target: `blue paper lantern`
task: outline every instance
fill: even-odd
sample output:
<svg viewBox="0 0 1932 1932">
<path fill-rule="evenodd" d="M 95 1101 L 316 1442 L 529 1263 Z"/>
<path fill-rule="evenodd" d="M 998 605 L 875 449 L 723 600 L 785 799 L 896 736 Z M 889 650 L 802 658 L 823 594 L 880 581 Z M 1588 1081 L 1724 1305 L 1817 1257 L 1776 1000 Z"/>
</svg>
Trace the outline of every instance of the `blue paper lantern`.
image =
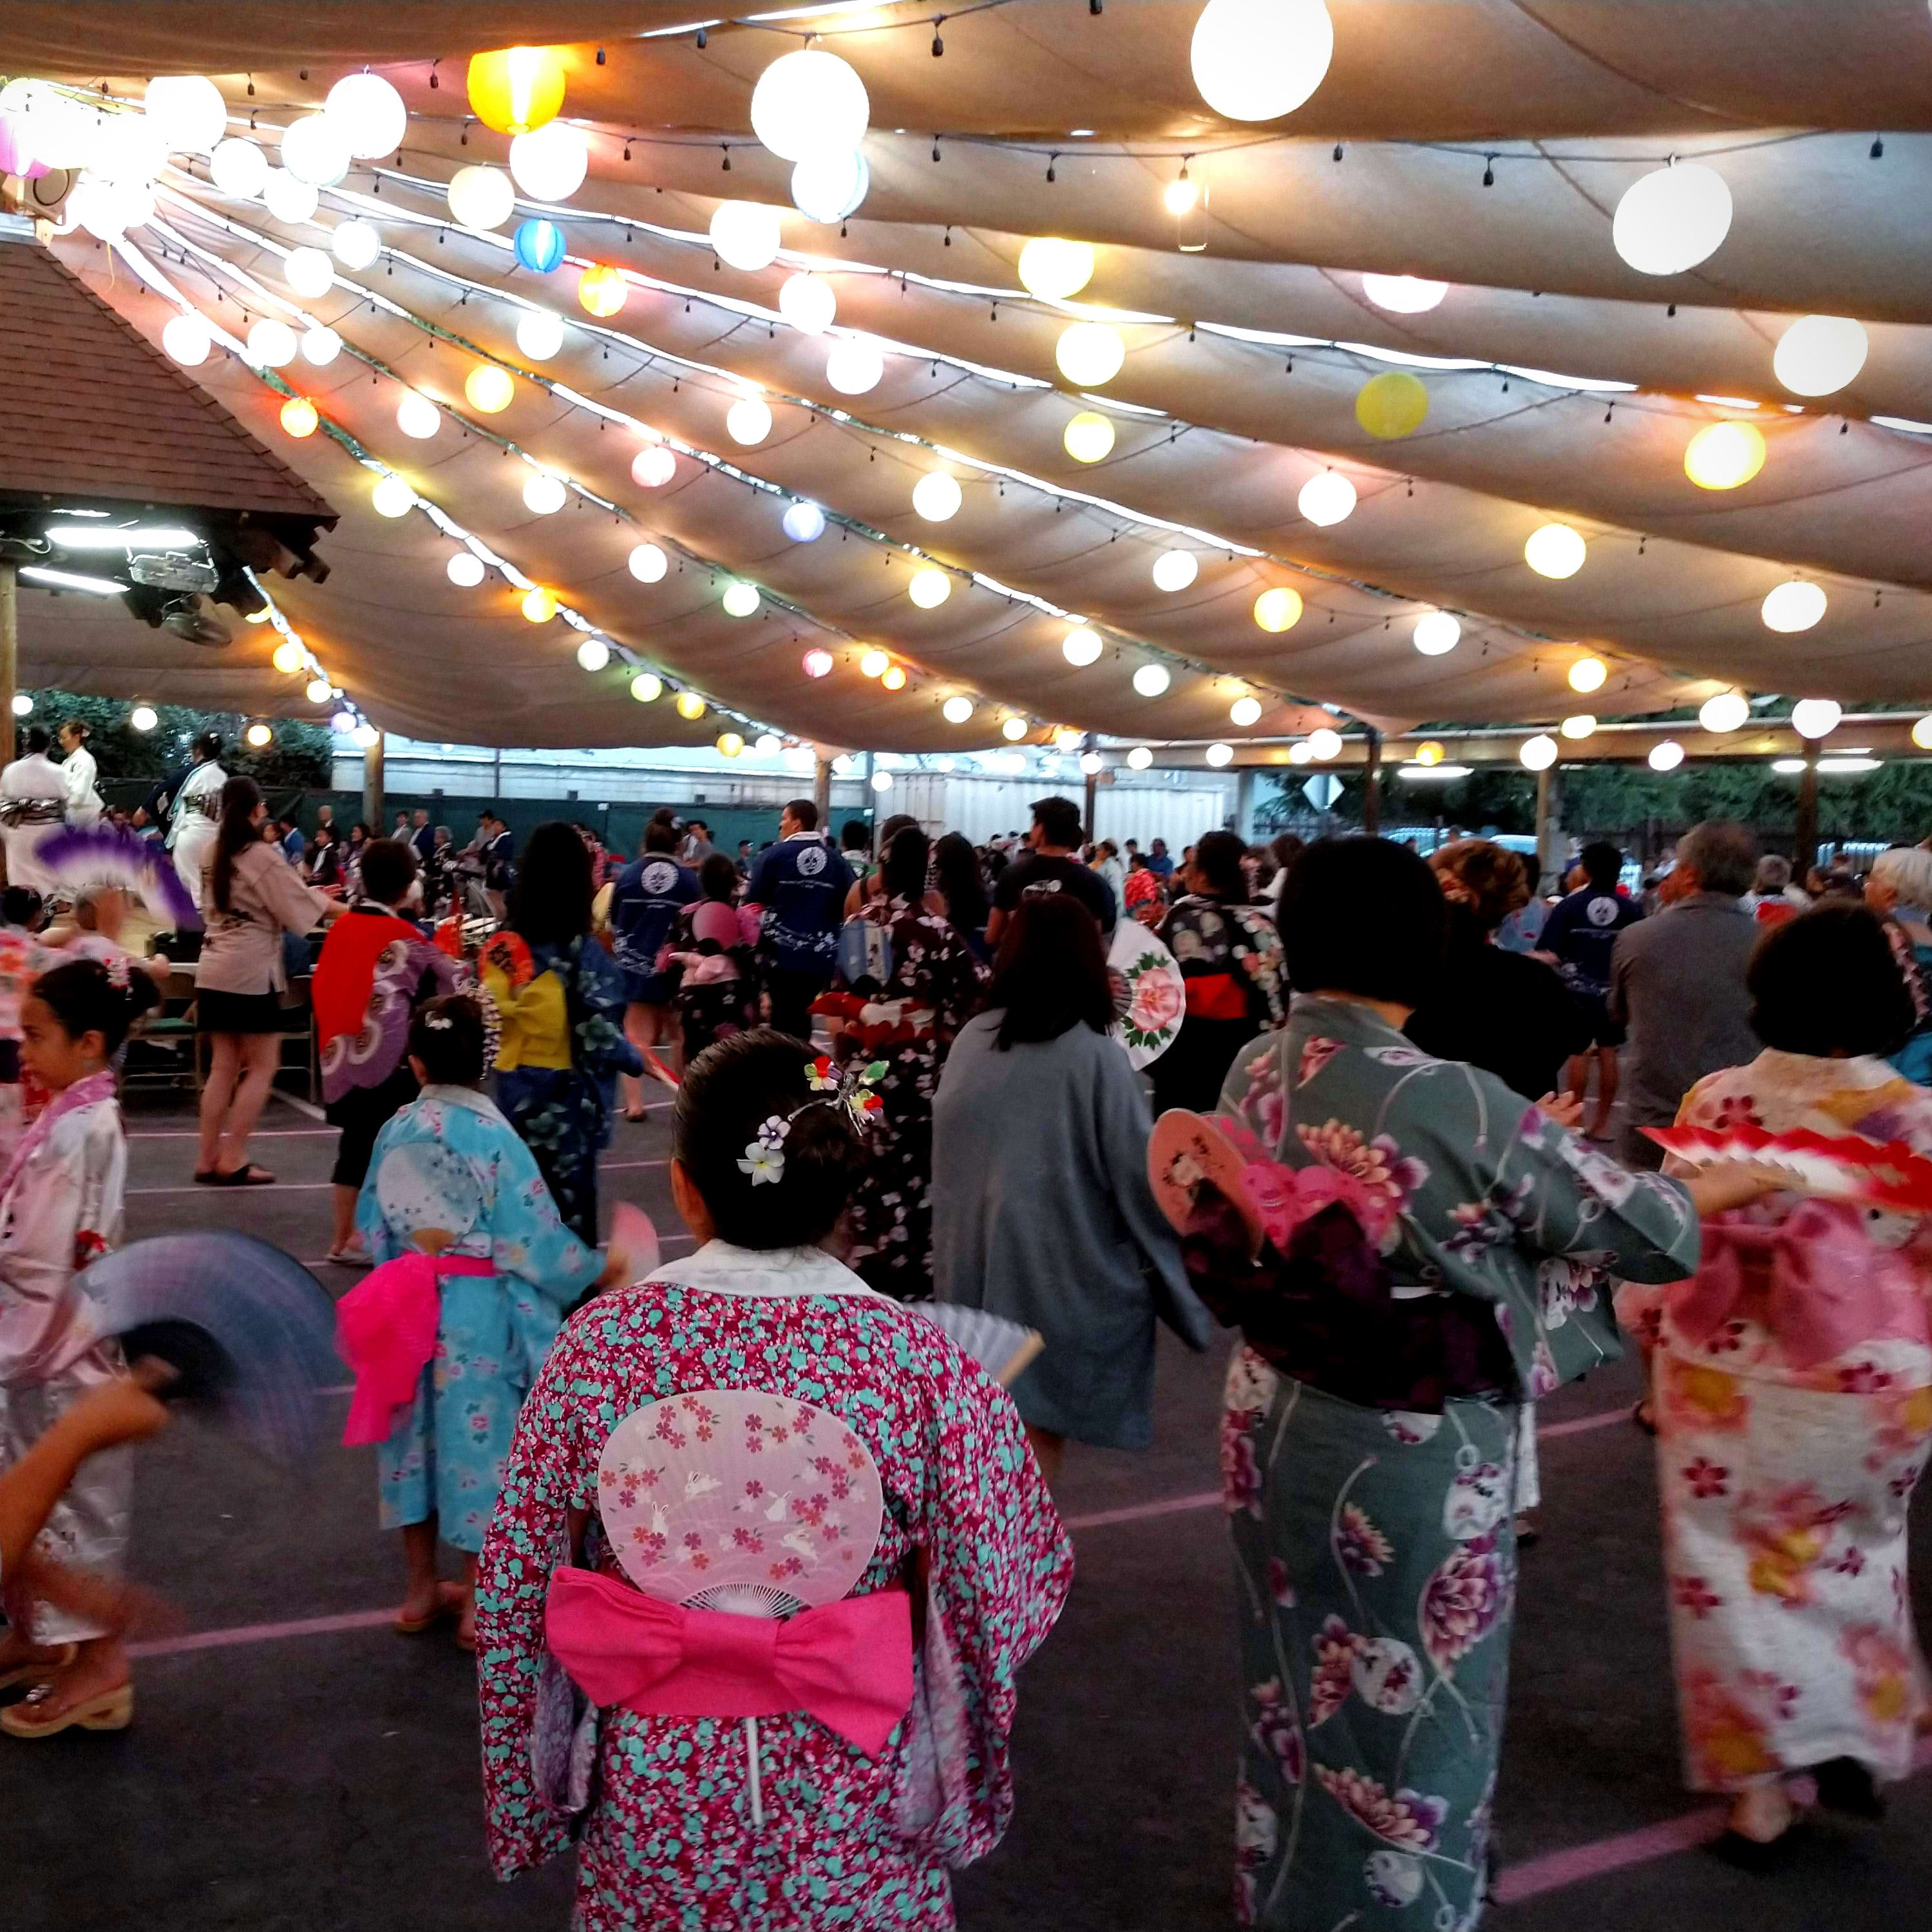
<svg viewBox="0 0 1932 1932">
<path fill-rule="evenodd" d="M 556 270 L 563 261 L 566 244 L 563 232 L 555 224 L 546 219 L 532 218 L 522 222 L 514 231 L 514 247 L 517 260 L 524 268 L 539 274 L 548 274 Z"/>
</svg>

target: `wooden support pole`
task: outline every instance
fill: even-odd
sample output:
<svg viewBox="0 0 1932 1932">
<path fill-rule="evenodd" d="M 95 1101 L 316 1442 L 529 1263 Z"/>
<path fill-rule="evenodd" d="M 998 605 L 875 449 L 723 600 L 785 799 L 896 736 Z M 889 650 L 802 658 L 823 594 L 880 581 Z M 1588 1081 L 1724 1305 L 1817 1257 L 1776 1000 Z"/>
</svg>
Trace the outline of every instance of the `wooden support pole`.
<svg viewBox="0 0 1932 1932">
<path fill-rule="evenodd" d="M 1378 835 L 1381 813 L 1381 788 L 1382 740 L 1380 731 L 1372 726 L 1366 728 L 1362 814 L 1363 831 L 1368 836 Z"/>
<path fill-rule="evenodd" d="M 1793 860 L 1796 883 L 1802 886 L 1807 874 L 1816 862 L 1819 840 L 1818 815 L 1817 755 L 1816 749 L 1807 743 L 1796 808 Z"/>
<path fill-rule="evenodd" d="M 363 820 L 369 826 L 372 837 L 383 837 L 384 784 L 386 734 L 379 732 L 373 742 L 364 750 Z"/>
<path fill-rule="evenodd" d="M 830 815 L 832 770 L 831 760 L 822 755 L 815 758 L 812 796 L 818 810 L 820 830 L 828 828 Z"/>
<path fill-rule="evenodd" d="M 0 720 L 4 722 L 6 761 L 12 759 L 15 742 L 14 700 L 17 688 L 18 633 L 17 605 L 17 580 L 15 565 L 0 560 Z"/>
</svg>

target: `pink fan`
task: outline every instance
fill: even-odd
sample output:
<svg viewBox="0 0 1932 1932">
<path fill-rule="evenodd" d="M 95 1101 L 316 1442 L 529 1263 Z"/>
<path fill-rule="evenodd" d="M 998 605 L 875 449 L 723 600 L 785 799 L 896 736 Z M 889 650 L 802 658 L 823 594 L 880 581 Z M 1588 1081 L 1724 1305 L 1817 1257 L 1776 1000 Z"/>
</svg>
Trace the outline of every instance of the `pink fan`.
<svg viewBox="0 0 1932 1932">
<path fill-rule="evenodd" d="M 778 1619 L 844 1598 L 871 1562 L 884 1522 L 884 1496 L 879 1472 L 866 1446 L 840 1419 L 820 1408 L 759 1391 L 707 1390 L 685 1394 L 638 1410 L 620 1423 L 607 1442 L 598 1464 L 598 1511 L 610 1544 L 626 1574 L 645 1594 L 688 1608 Z M 762 1823 L 755 1718 L 745 1718 L 752 1817 Z"/>
</svg>

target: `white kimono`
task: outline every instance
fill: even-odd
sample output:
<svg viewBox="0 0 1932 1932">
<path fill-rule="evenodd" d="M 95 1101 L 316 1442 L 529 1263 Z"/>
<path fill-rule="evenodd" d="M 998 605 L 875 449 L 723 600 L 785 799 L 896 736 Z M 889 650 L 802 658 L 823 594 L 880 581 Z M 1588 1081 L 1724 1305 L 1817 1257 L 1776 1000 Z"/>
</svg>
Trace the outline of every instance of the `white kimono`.
<svg viewBox="0 0 1932 1932">
<path fill-rule="evenodd" d="M 228 776 L 216 761 L 210 759 L 194 767 L 175 796 L 167 844 L 174 856 L 176 868 L 198 910 L 202 906 L 203 867 L 217 837 L 220 793 Z"/>
<path fill-rule="evenodd" d="M 90 826 L 98 822 L 104 807 L 97 788 L 98 764 L 93 755 L 83 744 L 68 756 L 61 766 L 67 784 L 67 820 L 70 825 Z"/>
<path fill-rule="evenodd" d="M 8 883 L 46 896 L 58 884 L 36 857 L 36 849 L 42 837 L 64 823 L 68 795 L 67 777 L 61 765 L 37 752 L 14 760 L 0 770 L 0 836 L 4 836 Z"/>
</svg>

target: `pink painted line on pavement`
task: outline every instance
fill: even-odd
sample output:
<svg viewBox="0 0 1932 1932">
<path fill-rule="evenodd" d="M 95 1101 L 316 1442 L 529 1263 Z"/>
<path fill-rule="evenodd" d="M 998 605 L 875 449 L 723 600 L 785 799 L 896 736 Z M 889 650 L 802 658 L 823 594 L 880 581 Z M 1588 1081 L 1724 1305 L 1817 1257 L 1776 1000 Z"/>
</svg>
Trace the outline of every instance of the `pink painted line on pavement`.
<svg viewBox="0 0 1932 1932">
<path fill-rule="evenodd" d="M 1072 1532 L 1200 1510 L 1218 1505 L 1222 1501 L 1221 1492 L 1218 1490 L 1172 1498 L 1064 1519 L 1064 1527 Z"/>
<path fill-rule="evenodd" d="M 1621 1408 L 1608 1412 L 1598 1413 L 1539 1426 L 1537 1432 L 1538 1440 L 1552 1439 L 1582 1432 L 1592 1431 L 1629 1420 L 1630 1411 Z"/>
<path fill-rule="evenodd" d="M 398 1612 L 392 1606 L 384 1609 L 203 1631 L 128 1645 L 129 1654 L 136 1658 L 160 1657 L 217 1649 L 298 1636 L 332 1634 L 379 1628 L 391 1623 Z"/>
<path fill-rule="evenodd" d="M 1648 1827 L 1552 1852 L 1503 1868 L 1497 1876 L 1492 1893 L 1497 1904 L 1510 1904 L 1635 1865 L 1647 1863 L 1715 1841 L 1724 1834 L 1727 1814 L 1724 1806 L 1711 1806 Z"/>
</svg>

